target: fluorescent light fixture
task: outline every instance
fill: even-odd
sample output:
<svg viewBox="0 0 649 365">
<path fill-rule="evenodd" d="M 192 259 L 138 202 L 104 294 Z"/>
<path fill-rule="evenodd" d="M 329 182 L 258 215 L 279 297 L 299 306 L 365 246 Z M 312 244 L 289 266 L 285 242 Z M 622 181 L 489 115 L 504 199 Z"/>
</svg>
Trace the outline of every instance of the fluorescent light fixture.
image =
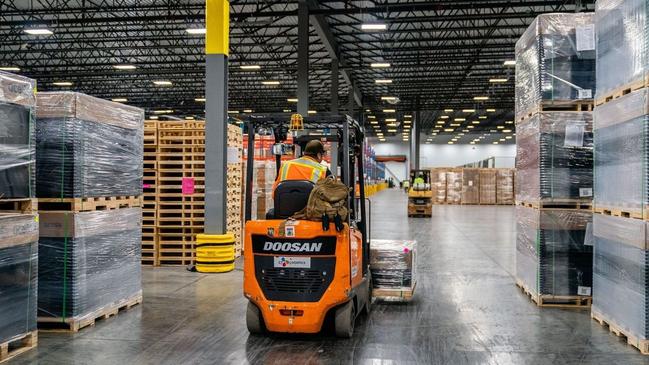
<svg viewBox="0 0 649 365">
<path fill-rule="evenodd" d="M 364 30 L 386 30 L 387 28 L 387 24 L 383 23 L 363 23 L 365 24 L 361 24 L 361 29 Z"/>
<path fill-rule="evenodd" d="M 3 66 L 5 67 L 0 67 L 0 71 L 11 71 L 16 72 L 20 71 L 20 69 L 19 67 Z"/>
<path fill-rule="evenodd" d="M 485 110 L 487 111 L 485 112 L 496 112 L 496 109 L 491 108 L 489 108 Z"/>
<path fill-rule="evenodd" d="M 367 118 L 370 119 L 374 119 L 377 118 L 373 115 L 368 115 Z"/>
<path fill-rule="evenodd" d="M 289 113 L 293 111 L 290 109 L 284 109 L 283 112 L 285 113 Z"/>
<path fill-rule="evenodd" d="M 409 124 L 412 122 L 409 120 L 404 120 L 403 123 L 405 124 Z"/>
<path fill-rule="evenodd" d="M 264 85 L 279 85 L 280 83 L 280 81 L 272 80 L 269 80 L 265 81 L 260 82 Z"/>
<path fill-rule="evenodd" d="M 370 109 L 366 109 L 366 110 L 364 111 L 368 113 L 372 111 Z"/>
<path fill-rule="evenodd" d="M 476 144 L 476 142 L 475 141 L 471 141 L 471 142 L 468 143 L 470 144 Z"/>
<path fill-rule="evenodd" d="M 196 119 L 192 116 L 187 116 L 183 119 L 188 120 L 194 120 Z"/>
<path fill-rule="evenodd" d="M 450 126 L 453 127 L 458 127 L 462 125 L 458 123 L 457 123 L 451 123 Z"/>
<path fill-rule="evenodd" d="M 440 124 L 440 125 L 445 123 L 445 121 L 440 121 L 442 120 L 438 121 L 437 120 L 436 124 Z"/>
<path fill-rule="evenodd" d="M 371 66 L 373 68 L 386 68 L 391 67 L 391 64 L 389 63 L 371 63 L 370 67 Z"/>
<path fill-rule="evenodd" d="M 488 80 L 490 81 L 488 82 L 493 83 L 504 83 L 508 81 L 508 79 L 506 78 L 492 78 Z"/>
<path fill-rule="evenodd" d="M 188 28 L 184 30 L 189 34 L 195 35 L 206 34 L 206 28 Z"/>
<path fill-rule="evenodd" d="M 405 115 L 402 117 L 407 118 L 412 118 L 412 115 Z"/>
<path fill-rule="evenodd" d="M 463 118 L 454 118 L 454 121 L 459 122 L 463 122 L 467 119 Z"/>
<path fill-rule="evenodd" d="M 386 113 L 394 113 L 397 111 L 394 109 L 383 109 L 383 112 Z"/>
<path fill-rule="evenodd" d="M 156 114 L 168 114 L 173 113 L 173 110 L 154 110 L 153 113 Z"/>
<path fill-rule="evenodd" d="M 452 132 L 455 130 L 452 128 L 448 128 L 444 129 L 444 132 Z"/>
<path fill-rule="evenodd" d="M 455 110 L 451 109 L 444 109 L 444 112 L 449 113 L 453 112 Z"/>
<path fill-rule="evenodd" d="M 453 141 L 449 141 L 448 143 L 447 141 L 447 144 L 451 144 L 451 145 L 455 143 Z"/>
<path fill-rule="evenodd" d="M 244 109 L 243 112 L 246 113 L 251 113 L 254 111 L 251 109 Z"/>
<path fill-rule="evenodd" d="M 480 116 L 477 118 L 482 119 L 486 119 L 489 117 L 485 116 Z"/>
<path fill-rule="evenodd" d="M 385 121 L 388 122 L 395 122 L 397 121 L 396 118 L 386 118 Z"/>
<path fill-rule="evenodd" d="M 240 69 L 245 70 L 257 70 L 261 69 L 261 66 L 259 65 L 240 65 Z"/>
<path fill-rule="evenodd" d="M 392 80 L 390 79 L 376 79 L 375 82 L 377 84 L 391 84 L 392 82 Z"/>
<path fill-rule="evenodd" d="M 475 127 L 472 125 L 467 126 L 468 129 L 472 129 Z"/>
<path fill-rule="evenodd" d="M 51 30 L 43 28 L 32 28 L 30 29 L 24 29 L 23 31 L 28 34 L 33 35 L 52 35 L 53 33 Z"/>
<path fill-rule="evenodd" d="M 472 121 L 471 123 L 476 125 L 481 123 L 479 122 L 481 121 Z"/>
<path fill-rule="evenodd" d="M 149 119 L 153 120 L 157 120 L 160 118 L 157 116 L 149 116 Z"/>
<path fill-rule="evenodd" d="M 494 141 L 496 142 L 491 143 L 496 145 L 500 143 L 498 141 Z"/>
<path fill-rule="evenodd" d="M 73 84 L 72 82 L 64 81 L 60 81 L 56 82 L 53 82 L 53 85 L 58 86 L 72 86 Z"/>
<path fill-rule="evenodd" d="M 440 116 L 440 119 L 447 119 L 450 117 L 447 115 L 442 115 L 444 116 Z"/>
<path fill-rule="evenodd" d="M 397 129 L 387 129 L 387 132 L 390 133 L 396 133 L 397 131 Z"/>
<path fill-rule="evenodd" d="M 501 142 L 507 140 L 505 138 L 502 138 L 498 140 L 501 141 Z"/>
<path fill-rule="evenodd" d="M 514 124 L 514 122 L 512 121 L 505 121 L 505 124 Z"/>
<path fill-rule="evenodd" d="M 502 126 L 497 126 L 497 129 L 503 129 L 506 127 Z"/>
<path fill-rule="evenodd" d="M 171 81 L 161 80 L 156 80 L 158 81 L 153 81 L 153 84 L 160 86 L 168 86 L 172 85 L 172 83 Z"/>
<path fill-rule="evenodd" d="M 235 110 L 228 110 L 227 113 L 230 114 L 239 114 L 239 111 Z"/>
<path fill-rule="evenodd" d="M 374 120 L 370 122 L 370 124 L 377 125 L 378 123 L 378 121 Z"/>
<path fill-rule="evenodd" d="M 296 98 L 288 98 L 287 101 L 293 103 L 297 103 L 298 101 L 298 99 Z"/>
<path fill-rule="evenodd" d="M 387 125 L 387 126 L 391 127 L 395 127 L 398 125 L 395 123 L 389 123 L 385 125 Z"/>
<path fill-rule="evenodd" d="M 382 100 L 388 101 L 395 100 L 396 100 L 396 97 L 392 96 L 382 96 L 381 99 Z"/>
<path fill-rule="evenodd" d="M 464 132 L 460 135 L 464 135 L 464 133 L 468 133 L 469 131 L 470 130 L 466 129 L 461 131 Z"/>
<path fill-rule="evenodd" d="M 315 110 L 308 110 L 308 114 L 315 114 L 318 112 Z"/>
<path fill-rule="evenodd" d="M 489 100 L 489 97 L 487 96 L 475 96 L 473 99 L 477 101 Z"/>
<path fill-rule="evenodd" d="M 135 65 L 125 64 L 116 64 L 118 65 L 113 65 L 112 67 L 119 70 L 133 70 L 137 68 Z"/>
<path fill-rule="evenodd" d="M 435 136 L 437 135 L 437 132 L 435 132 L 430 135 Z"/>
<path fill-rule="evenodd" d="M 112 98 L 114 99 L 110 99 L 114 102 L 126 102 L 129 100 L 126 98 Z"/>
<path fill-rule="evenodd" d="M 467 113 L 475 113 L 475 109 L 463 109 L 462 112 Z"/>
<path fill-rule="evenodd" d="M 504 133 L 510 133 L 513 131 L 510 129 L 505 129 L 501 131 Z"/>
<path fill-rule="evenodd" d="M 504 61 L 503 65 L 506 66 L 514 66 L 516 65 L 516 61 L 514 60 L 508 60 Z"/>
<path fill-rule="evenodd" d="M 206 98 L 195 98 L 194 100 L 197 102 L 205 102 L 206 100 Z"/>
</svg>

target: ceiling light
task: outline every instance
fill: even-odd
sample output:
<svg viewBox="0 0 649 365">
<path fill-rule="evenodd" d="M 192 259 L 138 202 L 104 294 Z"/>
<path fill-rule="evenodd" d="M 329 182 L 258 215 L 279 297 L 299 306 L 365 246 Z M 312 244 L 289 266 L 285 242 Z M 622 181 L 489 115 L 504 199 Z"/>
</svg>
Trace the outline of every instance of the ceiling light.
<svg viewBox="0 0 649 365">
<path fill-rule="evenodd" d="M 192 116 L 187 116 L 186 115 L 185 120 L 193 120 L 196 119 Z"/>
<path fill-rule="evenodd" d="M 497 129 L 503 129 L 506 127 L 502 126 L 497 126 Z"/>
<path fill-rule="evenodd" d="M 390 123 L 386 124 L 388 127 L 395 127 L 398 125 L 395 123 Z"/>
<path fill-rule="evenodd" d="M 468 133 L 470 131 L 467 129 L 462 130 L 463 133 L 460 135 L 464 135 L 464 133 Z"/>
<path fill-rule="evenodd" d="M 173 110 L 154 110 L 153 113 L 158 114 L 168 114 L 173 113 Z"/>
<path fill-rule="evenodd" d="M 506 139 L 505 138 L 501 138 L 501 139 L 498 140 L 500 141 L 505 141 Z"/>
<path fill-rule="evenodd" d="M 462 124 L 456 123 L 451 123 L 450 126 L 453 127 L 458 127 Z"/>
<path fill-rule="evenodd" d="M 472 129 L 475 127 L 472 125 L 467 126 L 468 129 Z"/>
<path fill-rule="evenodd" d="M 227 113 L 230 114 L 239 114 L 239 111 L 235 110 L 228 110 Z"/>
<path fill-rule="evenodd" d="M 133 70 L 137 68 L 135 65 L 125 64 L 119 64 L 117 65 L 113 65 L 112 67 L 119 70 Z"/>
<path fill-rule="evenodd" d="M 412 122 L 409 120 L 404 120 L 403 123 L 405 124 L 409 124 Z"/>
<path fill-rule="evenodd" d="M 114 102 L 126 102 L 128 101 L 127 98 L 112 98 L 114 99 L 110 99 Z"/>
<path fill-rule="evenodd" d="M 387 132 L 390 133 L 396 133 L 397 131 L 397 129 L 387 129 Z"/>
<path fill-rule="evenodd" d="M 477 101 L 489 100 L 489 97 L 487 96 L 475 96 L 473 99 Z"/>
<path fill-rule="evenodd" d="M 466 120 L 465 118 L 454 118 L 454 121 L 458 122 L 462 122 Z"/>
<path fill-rule="evenodd" d="M 246 113 L 251 113 L 254 111 L 251 109 L 244 109 L 243 112 Z"/>
<path fill-rule="evenodd" d="M 376 117 L 372 115 L 368 115 L 367 118 L 370 119 L 375 119 Z"/>
<path fill-rule="evenodd" d="M 490 81 L 488 82 L 493 83 L 504 83 L 508 81 L 508 79 L 506 78 L 492 78 L 488 80 Z"/>
<path fill-rule="evenodd" d="M 404 118 L 412 118 L 412 115 L 404 115 Z"/>
<path fill-rule="evenodd" d="M 503 129 L 502 132 L 505 133 L 510 133 L 513 131 L 510 129 Z"/>
<path fill-rule="evenodd" d="M 382 95 L 381 100 L 390 101 L 396 100 L 398 98 L 391 96 L 383 96 Z"/>
<path fill-rule="evenodd" d="M 370 122 L 370 124 L 377 125 L 378 123 L 378 121 L 374 120 Z"/>
<path fill-rule="evenodd" d="M 397 111 L 394 109 L 383 109 L 383 112 L 386 113 L 394 113 Z"/>
<path fill-rule="evenodd" d="M 189 34 L 195 35 L 206 34 L 206 28 L 188 28 L 184 30 Z"/>
<path fill-rule="evenodd" d="M 489 117 L 485 116 L 480 116 L 477 118 L 482 119 L 486 119 Z"/>
<path fill-rule="evenodd" d="M 371 63 L 370 67 L 371 66 L 373 68 L 387 68 L 391 66 L 391 64 L 389 63 Z"/>
<path fill-rule="evenodd" d="M 245 70 L 257 70 L 261 69 L 261 66 L 259 65 L 240 65 L 240 69 Z"/>
<path fill-rule="evenodd" d="M 442 120 L 438 121 L 437 120 L 436 124 L 443 124 L 446 122 L 444 121 L 440 121 Z"/>
<path fill-rule="evenodd" d="M 477 142 L 472 141 L 470 142 L 468 143 L 470 144 L 474 144 Z"/>
<path fill-rule="evenodd" d="M 448 143 L 447 141 L 447 144 L 451 144 L 451 145 L 455 143 L 453 141 L 449 141 Z"/>
<path fill-rule="evenodd" d="M 452 128 L 448 128 L 444 129 L 444 132 L 452 132 L 455 130 Z"/>
<path fill-rule="evenodd" d="M 149 116 L 149 119 L 153 120 L 157 120 L 160 118 L 157 116 Z"/>
<path fill-rule="evenodd" d="M 318 112 L 315 110 L 308 110 L 308 114 L 315 114 Z"/>
<path fill-rule="evenodd" d="M 159 80 L 157 81 L 153 81 L 153 84 L 160 86 L 168 86 L 172 85 L 172 83 L 171 81 Z"/>
<path fill-rule="evenodd" d="M 504 66 L 514 66 L 516 65 L 516 61 L 514 60 L 507 60 L 505 61 L 504 62 Z"/>
<path fill-rule="evenodd" d="M 288 98 L 287 101 L 293 103 L 297 103 L 298 101 L 298 99 L 296 98 Z"/>
<path fill-rule="evenodd" d="M 43 28 L 33 28 L 31 29 L 24 29 L 23 31 L 28 34 L 33 35 L 52 35 L 53 33 L 51 30 Z"/>
<path fill-rule="evenodd" d="M 361 29 L 364 30 L 386 30 L 387 28 L 387 24 L 381 23 L 363 23 L 365 24 L 361 24 Z"/>
<path fill-rule="evenodd" d="M 64 81 L 60 81 L 56 82 L 51 83 L 56 86 L 72 86 L 73 84 L 72 82 Z"/>
<path fill-rule="evenodd" d="M 451 141 L 455 142 L 459 139 L 458 138 L 455 138 L 451 139 Z"/>
<path fill-rule="evenodd" d="M 264 85 L 279 85 L 280 83 L 280 81 L 272 80 L 269 80 L 265 81 L 260 82 Z"/>
<path fill-rule="evenodd" d="M 510 136 L 506 136 L 505 139 L 511 139 L 514 137 Z"/>
<path fill-rule="evenodd" d="M 195 98 L 194 100 L 197 102 L 205 102 L 206 100 L 206 98 Z"/>
<path fill-rule="evenodd" d="M 475 113 L 475 109 L 463 109 L 462 112 L 467 113 Z"/>
<path fill-rule="evenodd" d="M 20 71 L 20 68 L 18 67 L 4 66 L 6 67 L 0 67 L 0 71 L 11 71 L 16 72 Z"/>
<path fill-rule="evenodd" d="M 475 124 L 477 124 L 475 125 L 480 124 L 480 121 L 473 121 L 470 123 Z"/>
<path fill-rule="evenodd" d="M 500 143 L 498 141 L 494 141 L 496 142 L 493 142 L 493 144 L 497 144 L 496 145 Z"/>
<path fill-rule="evenodd" d="M 485 110 L 487 111 L 485 112 L 496 112 L 496 109 L 491 108 L 489 108 Z"/>
<path fill-rule="evenodd" d="M 388 118 L 384 120 L 387 122 L 396 122 L 396 118 Z"/>
<path fill-rule="evenodd" d="M 293 111 L 290 109 L 283 109 L 284 114 L 285 113 L 289 113 Z"/>
<path fill-rule="evenodd" d="M 430 135 L 435 136 L 438 134 L 435 132 Z"/>
<path fill-rule="evenodd" d="M 444 116 L 440 116 L 440 119 L 447 119 L 450 117 L 447 115 L 442 115 Z"/>
<path fill-rule="evenodd" d="M 444 109 L 444 112 L 449 113 L 455 111 L 452 109 Z"/>
<path fill-rule="evenodd" d="M 392 82 L 392 80 L 390 79 L 376 79 L 375 82 L 377 84 L 391 84 Z"/>
</svg>

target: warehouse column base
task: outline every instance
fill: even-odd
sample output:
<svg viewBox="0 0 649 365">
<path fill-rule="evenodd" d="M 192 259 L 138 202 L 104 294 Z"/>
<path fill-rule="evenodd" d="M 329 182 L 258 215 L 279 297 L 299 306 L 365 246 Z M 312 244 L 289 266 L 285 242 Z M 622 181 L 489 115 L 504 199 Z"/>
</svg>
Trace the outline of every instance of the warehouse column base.
<svg viewBox="0 0 649 365">
<path fill-rule="evenodd" d="M 222 235 L 204 234 L 198 234 L 196 244 L 196 256 L 195 267 L 198 272 L 207 273 L 221 273 L 233 271 L 235 267 L 235 237 L 232 233 L 227 233 Z"/>
</svg>

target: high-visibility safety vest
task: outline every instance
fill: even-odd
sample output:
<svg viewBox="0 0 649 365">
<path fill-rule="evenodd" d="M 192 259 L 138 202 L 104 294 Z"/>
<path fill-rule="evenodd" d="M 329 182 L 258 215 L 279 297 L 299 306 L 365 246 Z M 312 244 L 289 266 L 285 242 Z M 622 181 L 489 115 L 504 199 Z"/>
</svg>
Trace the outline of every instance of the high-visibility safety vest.
<svg viewBox="0 0 649 365">
<path fill-rule="evenodd" d="M 300 158 L 288 161 L 282 163 L 278 177 L 273 186 L 273 192 L 281 181 L 292 180 L 307 180 L 316 183 L 320 180 L 326 177 L 327 168 L 310 157 L 304 156 Z"/>
</svg>

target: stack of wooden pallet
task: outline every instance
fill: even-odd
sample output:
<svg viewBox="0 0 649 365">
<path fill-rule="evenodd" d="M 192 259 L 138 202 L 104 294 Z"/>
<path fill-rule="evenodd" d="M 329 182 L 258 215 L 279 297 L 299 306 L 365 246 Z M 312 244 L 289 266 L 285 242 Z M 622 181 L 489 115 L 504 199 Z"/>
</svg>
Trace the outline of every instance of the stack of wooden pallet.
<svg viewBox="0 0 649 365">
<path fill-rule="evenodd" d="M 156 223 L 157 213 L 158 176 L 157 155 L 158 131 L 158 122 L 153 121 L 145 121 L 144 128 L 144 137 L 143 174 L 142 231 L 142 264 L 151 265 L 157 265 L 158 261 L 158 235 Z"/>
<path fill-rule="evenodd" d="M 151 242 L 155 245 L 155 260 L 146 263 L 157 265 L 187 265 L 194 262 L 196 235 L 204 232 L 205 164 L 205 121 L 162 121 L 156 123 L 157 145 L 144 146 L 155 152 L 155 160 L 151 162 L 154 169 L 150 175 L 157 177 L 157 183 L 147 200 L 156 209 L 154 237 Z M 242 190 L 243 174 L 241 161 L 242 143 L 241 128 L 230 125 L 228 129 L 227 206 L 227 230 L 235 235 L 237 255 L 241 253 L 242 227 Z"/>
</svg>

